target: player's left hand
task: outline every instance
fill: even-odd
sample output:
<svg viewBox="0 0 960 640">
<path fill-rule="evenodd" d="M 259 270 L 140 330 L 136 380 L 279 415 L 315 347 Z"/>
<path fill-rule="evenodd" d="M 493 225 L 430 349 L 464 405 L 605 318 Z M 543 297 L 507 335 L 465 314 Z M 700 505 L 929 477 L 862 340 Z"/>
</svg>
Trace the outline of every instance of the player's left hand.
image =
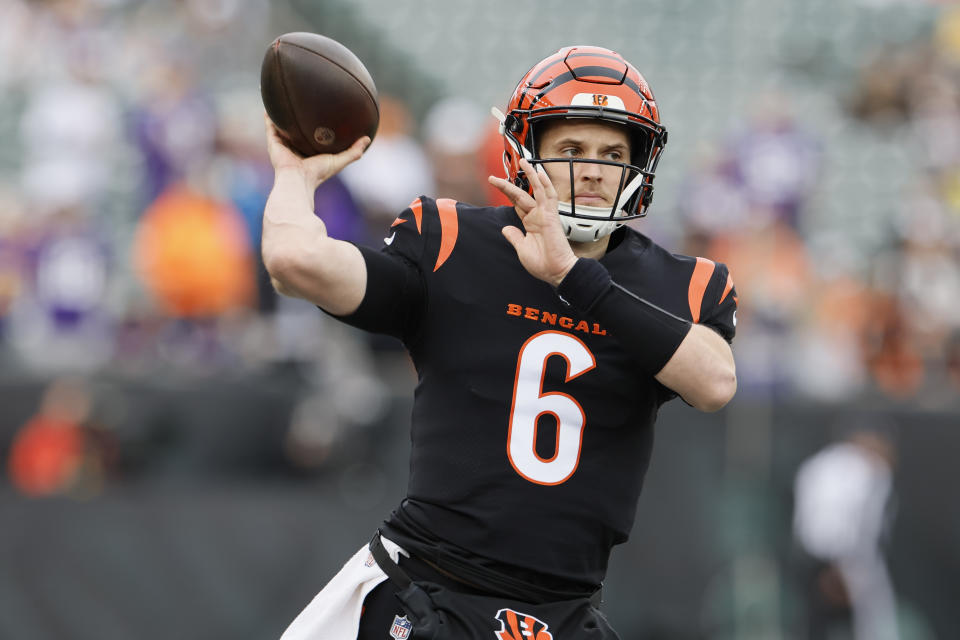
<svg viewBox="0 0 960 640">
<path fill-rule="evenodd" d="M 530 274 L 557 287 L 577 260 L 563 230 L 559 217 L 557 191 L 541 165 L 535 168 L 525 159 L 520 159 L 520 165 L 531 183 L 533 196 L 505 179 L 490 175 L 489 182 L 507 196 L 513 204 L 523 226 L 523 232 L 515 226 L 504 226 L 502 233 L 515 249 L 521 263 Z"/>
</svg>

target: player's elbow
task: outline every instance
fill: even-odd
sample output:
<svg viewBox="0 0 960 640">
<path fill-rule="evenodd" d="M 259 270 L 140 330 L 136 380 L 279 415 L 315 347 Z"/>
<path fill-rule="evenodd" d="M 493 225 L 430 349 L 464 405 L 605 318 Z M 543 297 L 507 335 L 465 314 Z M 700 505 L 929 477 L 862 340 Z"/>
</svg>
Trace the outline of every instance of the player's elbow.
<svg viewBox="0 0 960 640">
<path fill-rule="evenodd" d="M 296 297 L 298 289 L 296 285 L 304 270 L 304 264 L 308 261 L 302 249 L 289 244 L 285 245 L 273 246 L 264 243 L 262 250 L 262 257 L 265 269 L 269 275 L 271 283 L 276 291 L 283 295 Z"/>
<path fill-rule="evenodd" d="M 690 403 L 697 409 L 706 412 L 715 412 L 725 407 L 734 396 L 737 389 L 737 379 L 734 369 L 729 369 L 711 376 L 709 380 L 700 386 L 695 401 Z"/>
<path fill-rule="evenodd" d="M 294 260 L 290 252 L 267 247 L 266 242 L 262 248 L 261 256 L 265 268 L 275 289 L 279 292 L 283 293 L 282 289 L 290 273 L 294 268 Z"/>
</svg>

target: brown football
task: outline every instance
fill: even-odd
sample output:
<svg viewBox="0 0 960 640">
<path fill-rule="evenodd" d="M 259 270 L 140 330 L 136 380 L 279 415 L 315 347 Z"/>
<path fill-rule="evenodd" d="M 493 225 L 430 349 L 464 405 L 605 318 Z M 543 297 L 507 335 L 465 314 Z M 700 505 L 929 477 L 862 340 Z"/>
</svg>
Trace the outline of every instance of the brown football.
<svg viewBox="0 0 960 640">
<path fill-rule="evenodd" d="M 374 138 L 379 124 L 379 109 L 377 91 L 372 77 L 358 57 L 346 47 L 333 39 L 315 33 L 293 32 L 278 37 L 269 47 L 262 62 L 260 87 L 262 100 L 267 113 L 289 146 L 304 156 L 342 151 L 364 135 Z"/>
</svg>

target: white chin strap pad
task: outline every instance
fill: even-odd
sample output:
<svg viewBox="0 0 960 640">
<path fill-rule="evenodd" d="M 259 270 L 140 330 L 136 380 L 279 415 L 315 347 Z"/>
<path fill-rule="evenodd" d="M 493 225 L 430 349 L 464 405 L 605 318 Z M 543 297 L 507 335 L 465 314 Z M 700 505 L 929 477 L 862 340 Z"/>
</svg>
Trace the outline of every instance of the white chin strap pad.
<svg viewBox="0 0 960 640">
<path fill-rule="evenodd" d="M 610 234 L 622 224 L 613 219 L 593 220 L 571 217 L 571 205 L 567 202 L 558 202 L 558 208 L 562 225 L 568 239 L 575 242 L 592 242 Z M 578 213 L 583 213 L 599 217 L 604 216 L 609 216 L 610 209 L 603 207 L 596 207 L 581 205 L 576 208 Z"/>
<path fill-rule="evenodd" d="M 634 177 L 621 193 L 616 206 L 617 214 L 612 217 L 610 208 L 581 205 L 576 207 L 576 212 L 599 218 L 595 220 L 571 217 L 572 208 L 570 202 L 559 202 L 558 207 L 565 232 L 569 240 L 578 242 L 595 241 L 611 233 L 623 223 L 615 221 L 616 217 L 625 215 L 624 207 L 634 193 L 644 183 L 642 174 Z"/>
</svg>

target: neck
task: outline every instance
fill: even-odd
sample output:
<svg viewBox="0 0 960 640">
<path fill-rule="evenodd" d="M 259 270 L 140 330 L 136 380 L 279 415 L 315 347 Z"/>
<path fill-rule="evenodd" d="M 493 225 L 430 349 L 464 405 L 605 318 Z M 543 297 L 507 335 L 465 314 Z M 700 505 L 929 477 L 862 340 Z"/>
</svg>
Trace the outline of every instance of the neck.
<svg viewBox="0 0 960 640">
<path fill-rule="evenodd" d="M 571 248 L 576 256 L 585 258 L 598 259 L 605 255 L 610 241 L 610 235 L 606 235 L 598 240 L 587 242 L 569 242 Z"/>
</svg>

